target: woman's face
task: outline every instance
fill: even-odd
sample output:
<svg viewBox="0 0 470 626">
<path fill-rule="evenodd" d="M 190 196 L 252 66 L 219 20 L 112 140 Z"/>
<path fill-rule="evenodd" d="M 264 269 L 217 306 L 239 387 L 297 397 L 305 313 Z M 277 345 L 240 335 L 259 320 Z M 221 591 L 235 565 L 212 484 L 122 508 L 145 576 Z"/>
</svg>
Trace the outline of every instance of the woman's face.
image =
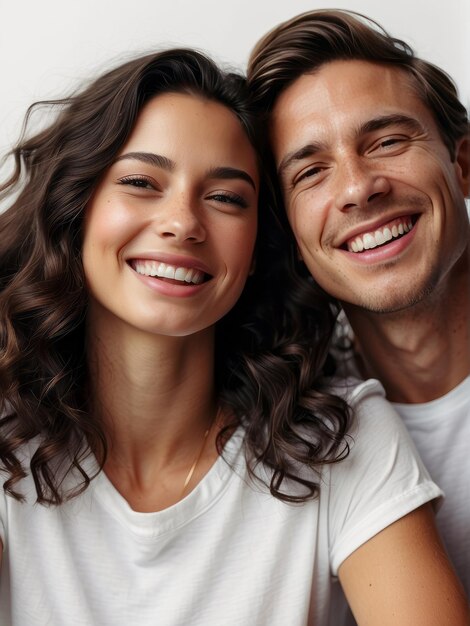
<svg viewBox="0 0 470 626">
<path fill-rule="evenodd" d="M 150 333 L 177 336 L 189 335 L 210 327 L 231 309 L 243 289 L 251 264 L 256 235 L 259 179 L 256 155 L 236 116 L 221 104 L 196 96 L 174 93 L 155 96 L 144 108 L 128 141 L 102 179 L 87 208 L 84 233 L 83 264 L 90 296 L 89 323 L 116 323 Z"/>
</svg>

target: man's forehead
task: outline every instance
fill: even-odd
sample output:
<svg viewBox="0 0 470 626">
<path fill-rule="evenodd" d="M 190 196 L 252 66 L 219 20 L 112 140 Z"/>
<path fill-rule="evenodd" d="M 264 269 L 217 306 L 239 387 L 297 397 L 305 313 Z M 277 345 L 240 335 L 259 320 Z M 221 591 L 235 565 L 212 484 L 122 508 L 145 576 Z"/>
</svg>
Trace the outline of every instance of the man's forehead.
<svg viewBox="0 0 470 626">
<path fill-rule="evenodd" d="M 275 150 L 279 142 L 285 144 L 305 139 L 305 132 L 313 132 L 312 140 L 321 141 L 319 134 L 326 129 L 355 133 L 362 128 L 367 128 L 367 120 L 390 116 L 401 116 L 418 119 L 424 127 L 431 123 L 432 114 L 419 98 L 413 79 L 407 72 L 396 67 L 359 60 L 335 61 L 324 65 L 314 72 L 302 75 L 281 93 L 272 111 L 270 128 L 271 136 Z M 284 148 L 292 149 L 292 145 Z"/>
<path fill-rule="evenodd" d="M 359 96 L 362 102 L 381 103 L 386 106 L 391 103 L 410 101 L 420 101 L 416 88 L 415 79 L 406 71 L 395 66 L 360 60 L 337 60 L 322 65 L 313 72 L 307 72 L 298 77 L 280 93 L 272 112 L 273 121 L 283 115 L 286 109 L 292 109 L 301 115 L 303 110 L 315 109 L 318 113 L 323 111 L 327 112 L 343 104 L 353 112 Z"/>
</svg>

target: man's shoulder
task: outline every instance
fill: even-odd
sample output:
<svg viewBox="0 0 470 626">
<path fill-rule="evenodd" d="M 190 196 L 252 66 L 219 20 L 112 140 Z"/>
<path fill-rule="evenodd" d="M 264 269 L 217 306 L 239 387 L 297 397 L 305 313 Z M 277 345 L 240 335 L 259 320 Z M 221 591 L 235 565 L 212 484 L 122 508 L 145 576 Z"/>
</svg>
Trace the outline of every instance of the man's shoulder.
<svg viewBox="0 0 470 626">
<path fill-rule="evenodd" d="M 401 403 L 393 403 L 394 407 L 400 415 L 407 423 L 410 422 L 426 420 L 427 422 L 434 420 L 443 426 L 451 426 L 453 420 L 457 420 L 461 419 L 468 422 L 470 428 L 470 376 L 467 377 L 446 394 L 440 397 L 424 403 L 413 404 Z M 441 419 L 445 416 L 445 420 Z"/>
</svg>

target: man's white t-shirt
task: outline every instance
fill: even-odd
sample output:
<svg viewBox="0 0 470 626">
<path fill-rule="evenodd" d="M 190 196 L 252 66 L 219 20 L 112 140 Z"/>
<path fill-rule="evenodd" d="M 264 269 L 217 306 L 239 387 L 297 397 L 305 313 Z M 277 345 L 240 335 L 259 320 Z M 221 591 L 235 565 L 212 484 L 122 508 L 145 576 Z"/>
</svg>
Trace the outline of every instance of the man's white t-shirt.
<svg viewBox="0 0 470 626">
<path fill-rule="evenodd" d="M 36 504 L 33 481 L 28 477 L 22 481 L 25 504 L 0 494 L 0 533 L 4 546 L 0 585 L 0 624 L 7 626 L 222 626 L 337 626 L 330 616 L 332 583 L 343 560 L 372 536 L 412 510 L 441 495 L 417 456 L 402 421 L 384 400 L 384 391 L 377 381 L 367 381 L 351 388 L 348 397 L 357 417 L 351 432 L 351 453 L 344 461 L 324 466 L 320 475 L 320 497 L 300 505 L 290 505 L 272 497 L 265 487 L 251 481 L 246 470 L 241 429 L 230 439 L 223 454 L 191 494 L 175 505 L 155 513 L 134 512 L 102 472 L 82 495 L 59 507 L 47 507 Z M 33 443 L 24 452 L 28 458 L 34 449 Z"/>
<path fill-rule="evenodd" d="M 393 405 L 401 416 L 432 478 L 443 489 L 445 497 L 436 518 L 437 524 L 450 558 L 470 598 L 470 377 L 467 378 L 446 395 L 433 401 L 421 404 L 397 404 Z"/>
</svg>

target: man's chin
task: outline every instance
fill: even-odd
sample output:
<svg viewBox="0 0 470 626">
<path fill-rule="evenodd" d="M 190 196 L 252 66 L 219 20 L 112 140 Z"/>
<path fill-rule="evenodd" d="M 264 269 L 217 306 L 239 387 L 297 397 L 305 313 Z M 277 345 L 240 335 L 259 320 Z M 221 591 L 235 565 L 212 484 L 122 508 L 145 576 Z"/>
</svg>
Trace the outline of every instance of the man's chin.
<svg viewBox="0 0 470 626">
<path fill-rule="evenodd" d="M 401 290 L 395 293 L 389 291 L 386 293 L 380 294 L 375 291 L 368 294 L 361 293 L 359 297 L 354 302 L 350 301 L 341 301 L 346 313 L 349 309 L 353 309 L 357 312 L 362 311 L 378 315 L 389 315 L 415 312 L 417 308 L 423 305 L 432 293 L 435 287 L 434 283 L 420 289 L 411 291 L 405 293 Z"/>
</svg>

